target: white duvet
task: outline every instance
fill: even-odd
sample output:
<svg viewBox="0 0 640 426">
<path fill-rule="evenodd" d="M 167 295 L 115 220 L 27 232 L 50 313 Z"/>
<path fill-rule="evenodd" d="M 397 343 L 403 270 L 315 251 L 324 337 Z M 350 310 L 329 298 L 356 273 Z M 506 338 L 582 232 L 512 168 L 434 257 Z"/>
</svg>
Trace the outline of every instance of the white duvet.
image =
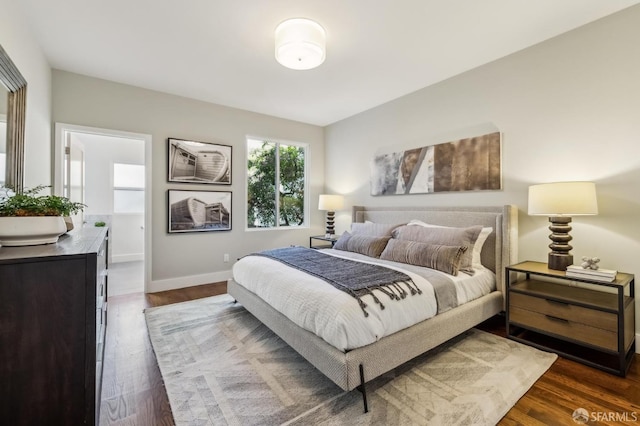
<svg viewBox="0 0 640 426">
<path fill-rule="evenodd" d="M 248 256 L 239 260 L 233 267 L 233 277 L 236 282 L 258 296 L 299 326 L 317 335 L 333 346 L 341 350 L 347 350 L 371 344 L 379 339 L 436 315 L 437 307 L 432 285 L 422 277 L 402 268 L 403 264 L 393 262 L 393 268 L 409 275 L 422 292 L 399 301 L 393 301 L 381 291 L 373 291 L 386 307 L 382 310 L 369 294 L 361 298 L 368 305 L 366 309 L 370 316 L 365 316 L 356 299 L 319 278 L 315 277 L 271 259 L 260 256 Z M 490 270 L 482 268 L 476 271 L 474 277 L 460 272 L 457 277 L 442 273 L 451 278 L 455 283 L 459 305 L 487 294 L 495 289 L 495 275 Z M 369 263 L 375 263 L 376 259 L 354 253 L 329 249 L 320 251 L 328 255 L 352 259 Z"/>
</svg>

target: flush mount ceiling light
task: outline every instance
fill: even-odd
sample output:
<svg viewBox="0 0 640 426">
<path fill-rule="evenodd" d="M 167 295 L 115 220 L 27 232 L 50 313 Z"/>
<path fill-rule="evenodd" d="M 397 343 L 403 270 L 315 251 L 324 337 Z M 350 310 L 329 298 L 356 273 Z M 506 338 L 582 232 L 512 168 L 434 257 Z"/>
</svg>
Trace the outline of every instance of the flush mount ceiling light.
<svg viewBox="0 0 640 426">
<path fill-rule="evenodd" d="M 306 70 L 314 68 L 323 63 L 325 59 L 326 34 L 324 28 L 316 22 L 305 18 L 293 18 L 280 23 L 275 30 L 275 57 L 280 64 L 288 68 L 296 70 Z"/>
</svg>

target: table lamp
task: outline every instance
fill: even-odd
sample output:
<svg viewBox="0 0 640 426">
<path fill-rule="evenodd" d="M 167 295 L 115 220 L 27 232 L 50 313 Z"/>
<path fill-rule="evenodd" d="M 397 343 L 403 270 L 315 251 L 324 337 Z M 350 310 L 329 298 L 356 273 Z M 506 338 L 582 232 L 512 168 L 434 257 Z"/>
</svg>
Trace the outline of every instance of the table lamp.
<svg viewBox="0 0 640 426">
<path fill-rule="evenodd" d="M 318 210 L 326 210 L 326 224 L 325 237 L 333 237 L 335 233 L 334 225 L 335 211 L 343 208 L 344 204 L 344 197 L 341 195 L 337 195 L 321 194 L 319 197 L 319 203 Z"/>
<path fill-rule="evenodd" d="M 572 216 L 587 215 L 597 215 L 598 213 L 595 184 L 591 182 L 557 182 L 529 186 L 528 195 L 528 215 L 549 216 L 551 235 L 548 235 L 552 242 L 548 247 L 552 250 L 548 256 L 548 268 L 555 270 L 566 270 L 567 266 L 573 264 L 573 257 L 569 252 L 573 247 L 568 243 L 573 239 L 570 235 Z"/>
</svg>

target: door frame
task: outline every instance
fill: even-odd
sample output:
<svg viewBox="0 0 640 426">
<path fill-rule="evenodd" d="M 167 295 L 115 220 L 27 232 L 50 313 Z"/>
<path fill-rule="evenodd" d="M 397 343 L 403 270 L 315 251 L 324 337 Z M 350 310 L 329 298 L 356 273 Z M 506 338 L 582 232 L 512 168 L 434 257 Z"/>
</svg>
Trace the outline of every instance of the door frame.
<svg viewBox="0 0 640 426">
<path fill-rule="evenodd" d="M 145 198 L 144 231 L 144 292 L 146 293 L 150 282 L 151 274 L 151 258 L 152 248 L 151 244 L 152 202 L 151 196 L 152 192 L 152 136 L 148 134 L 136 133 L 117 130 L 83 126 L 64 123 L 56 122 L 55 127 L 54 157 L 54 178 L 53 193 L 57 195 L 63 195 L 63 184 L 64 148 L 67 133 L 86 133 L 96 135 L 143 140 L 145 145 Z"/>
<path fill-rule="evenodd" d="M 6 153 L 7 149 L 6 142 L 6 128 L 7 118 L 6 114 L 2 113 L 0 113 L 0 123 L 5 123 L 5 129 L 4 133 L 5 137 L 5 147 L 4 145 L 5 151 L 5 176 L 3 176 L 0 180 L 1 181 L 5 184 L 6 184 Z M 0 88 L 1 91 L 4 88 Z"/>
</svg>

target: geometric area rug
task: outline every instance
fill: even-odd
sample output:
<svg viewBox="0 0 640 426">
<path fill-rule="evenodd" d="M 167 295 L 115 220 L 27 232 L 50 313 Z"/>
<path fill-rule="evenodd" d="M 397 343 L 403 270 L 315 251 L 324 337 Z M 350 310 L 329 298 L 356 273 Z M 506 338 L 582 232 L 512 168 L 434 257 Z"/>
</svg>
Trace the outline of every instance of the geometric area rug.
<svg viewBox="0 0 640 426">
<path fill-rule="evenodd" d="M 345 392 L 316 369 L 227 294 L 192 301 L 146 309 L 145 314 L 149 333 L 167 392 L 176 426 L 238 425 L 495 425 L 551 365 L 558 356 L 479 330 L 473 329 L 367 383 L 368 413 L 363 413 L 362 397 L 359 391 Z"/>
</svg>

